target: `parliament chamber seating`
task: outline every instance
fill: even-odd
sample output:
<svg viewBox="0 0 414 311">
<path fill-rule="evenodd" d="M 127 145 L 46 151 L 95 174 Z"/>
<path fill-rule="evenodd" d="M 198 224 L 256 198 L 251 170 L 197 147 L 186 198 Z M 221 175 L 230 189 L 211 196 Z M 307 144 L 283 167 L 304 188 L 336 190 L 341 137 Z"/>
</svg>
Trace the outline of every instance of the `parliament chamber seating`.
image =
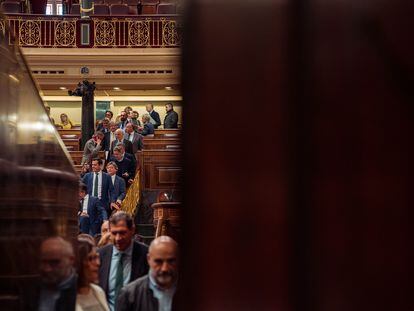
<svg viewBox="0 0 414 311">
<path fill-rule="evenodd" d="M 110 15 L 113 16 L 120 16 L 129 15 L 130 10 L 128 6 L 129 5 L 123 4 L 112 4 L 110 7 Z"/>
<path fill-rule="evenodd" d="M 157 14 L 176 14 L 176 5 L 173 3 L 160 3 L 157 7 Z"/>
<path fill-rule="evenodd" d="M 20 2 L 7 0 L 9 1 L 2 2 L 0 6 L 0 10 L 4 13 L 20 13 L 22 12 L 22 8 Z"/>
<path fill-rule="evenodd" d="M 140 15 L 138 14 L 151 15 L 158 14 L 163 15 L 172 14 L 176 14 L 181 11 L 181 6 L 179 5 L 179 1 L 175 0 L 107 0 L 98 0 L 94 2 L 95 11 L 93 15 L 113 15 L 117 16 L 126 15 Z M 80 15 L 80 8 L 78 3 L 73 3 L 70 10 L 70 14 L 75 15 Z M 108 13 L 105 7 L 99 5 L 107 5 L 109 9 Z M 123 6 L 124 5 L 128 5 L 128 10 Z M 112 5 L 116 5 L 115 7 L 111 8 Z"/>
<path fill-rule="evenodd" d="M 94 10 L 92 15 L 109 15 L 110 13 L 110 12 L 109 8 L 107 4 L 95 4 L 94 6 Z"/>
<path fill-rule="evenodd" d="M 70 151 L 69 149 L 69 153 L 72 159 L 74 165 L 80 165 L 82 160 L 83 155 L 83 151 Z M 105 153 L 104 151 L 100 151 L 99 154 L 99 158 L 102 158 L 100 159 L 105 160 Z"/>
<path fill-rule="evenodd" d="M 70 14 L 76 15 L 80 15 L 80 5 L 78 4 L 72 4 L 70 11 Z"/>
<path fill-rule="evenodd" d="M 69 152 L 70 151 L 79 151 L 80 149 L 81 130 L 71 129 L 66 130 L 62 129 L 58 129 L 58 132 Z"/>
<path fill-rule="evenodd" d="M 141 0 L 141 14 L 145 15 L 156 14 L 157 14 L 157 7 L 159 3 L 159 1 L 157 0 Z"/>
<path fill-rule="evenodd" d="M 121 4 L 123 3 L 122 0 L 104 0 L 104 3 L 109 5 L 116 4 Z"/>
<path fill-rule="evenodd" d="M 181 146 L 181 139 L 176 137 L 144 137 L 143 142 L 143 148 L 144 150 L 149 149 L 165 149 L 180 148 Z M 171 147 L 174 146 L 176 147 Z"/>
</svg>

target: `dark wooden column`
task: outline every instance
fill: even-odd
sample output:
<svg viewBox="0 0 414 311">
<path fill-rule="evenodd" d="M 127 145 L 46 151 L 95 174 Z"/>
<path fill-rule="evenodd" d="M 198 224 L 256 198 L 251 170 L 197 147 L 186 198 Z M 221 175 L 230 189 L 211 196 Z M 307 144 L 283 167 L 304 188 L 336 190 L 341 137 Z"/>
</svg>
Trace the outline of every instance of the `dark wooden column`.
<svg viewBox="0 0 414 311">
<path fill-rule="evenodd" d="M 412 38 L 414 4 L 408 1 L 294 1 L 192 1 L 185 26 L 183 62 L 185 110 L 184 147 L 185 184 L 182 273 L 183 292 L 181 310 L 412 310 L 410 283 L 413 278 L 412 260 L 413 178 L 413 76 Z"/>
<path fill-rule="evenodd" d="M 288 287 L 289 248 L 287 218 L 289 171 L 289 148 L 287 113 L 288 79 L 288 31 L 289 13 L 285 4 L 237 1 L 237 3 L 195 1 L 188 13 L 183 59 L 184 81 L 184 150 L 185 189 L 183 262 L 183 310 L 289 310 Z"/>
</svg>

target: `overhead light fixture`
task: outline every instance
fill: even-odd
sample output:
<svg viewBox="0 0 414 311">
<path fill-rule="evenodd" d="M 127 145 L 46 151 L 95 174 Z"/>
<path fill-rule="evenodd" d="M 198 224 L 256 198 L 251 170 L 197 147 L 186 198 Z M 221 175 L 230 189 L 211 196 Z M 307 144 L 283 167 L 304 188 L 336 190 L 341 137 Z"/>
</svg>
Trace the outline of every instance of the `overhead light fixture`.
<svg viewBox="0 0 414 311">
<path fill-rule="evenodd" d="M 165 90 L 169 90 L 169 91 L 173 89 L 172 87 L 168 86 L 167 87 L 166 85 Z"/>
<path fill-rule="evenodd" d="M 113 87 L 113 90 L 117 91 L 122 90 L 118 87 Z"/>
<path fill-rule="evenodd" d="M 58 88 L 61 90 L 67 90 L 67 88 L 62 86 Z"/>
</svg>

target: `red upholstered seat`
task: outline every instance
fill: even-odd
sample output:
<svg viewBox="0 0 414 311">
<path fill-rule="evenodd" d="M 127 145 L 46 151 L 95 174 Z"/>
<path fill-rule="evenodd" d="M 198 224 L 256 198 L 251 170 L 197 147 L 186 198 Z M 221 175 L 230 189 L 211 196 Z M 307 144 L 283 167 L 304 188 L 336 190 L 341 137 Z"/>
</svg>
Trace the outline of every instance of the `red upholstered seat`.
<svg viewBox="0 0 414 311">
<path fill-rule="evenodd" d="M 176 5 L 173 3 L 160 3 L 157 8 L 157 14 L 176 14 Z"/>
<path fill-rule="evenodd" d="M 132 15 L 137 15 L 138 13 L 138 6 L 136 5 L 128 5 L 129 9 L 129 14 Z"/>
<path fill-rule="evenodd" d="M 70 14 L 79 15 L 80 15 L 80 4 L 72 4 L 70 12 Z"/>
<path fill-rule="evenodd" d="M 94 7 L 94 11 L 93 15 L 109 15 L 110 13 L 109 8 L 107 4 L 95 4 Z"/>
<path fill-rule="evenodd" d="M 110 6 L 110 15 L 113 16 L 118 16 L 129 15 L 129 9 L 128 5 L 124 4 L 114 4 Z"/>
<path fill-rule="evenodd" d="M 160 4 L 167 3 L 172 3 L 177 4 L 178 1 L 176 0 L 160 0 Z"/>
<path fill-rule="evenodd" d="M 142 4 L 141 9 L 141 14 L 157 14 L 157 4 L 153 5 Z"/>
<path fill-rule="evenodd" d="M 1 3 L 0 10 L 4 13 L 21 13 L 21 6 L 19 2 L 7 1 Z"/>
<path fill-rule="evenodd" d="M 138 6 L 136 5 L 140 4 L 140 1 L 138 0 L 123 0 L 123 4 L 132 5 Z"/>
<path fill-rule="evenodd" d="M 122 4 L 122 0 L 104 0 L 104 3 L 109 5 L 118 4 Z"/>
<path fill-rule="evenodd" d="M 104 2 L 104 0 L 94 0 L 94 5 L 99 4 L 103 4 Z"/>
<path fill-rule="evenodd" d="M 141 4 L 144 5 L 156 5 L 160 3 L 160 1 L 158 0 L 141 0 Z"/>
</svg>

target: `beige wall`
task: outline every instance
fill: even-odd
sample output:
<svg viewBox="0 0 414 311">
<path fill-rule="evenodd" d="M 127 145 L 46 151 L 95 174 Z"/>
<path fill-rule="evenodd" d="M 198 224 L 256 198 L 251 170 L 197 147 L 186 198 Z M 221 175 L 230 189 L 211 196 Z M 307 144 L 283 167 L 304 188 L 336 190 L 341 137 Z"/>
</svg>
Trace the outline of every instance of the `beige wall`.
<svg viewBox="0 0 414 311">
<path fill-rule="evenodd" d="M 66 102 L 62 101 L 48 101 L 47 103 L 51 108 L 51 115 L 55 120 L 56 123 L 60 123 L 60 114 L 66 113 L 71 121 L 75 124 L 81 124 L 81 102 L 79 101 Z M 111 109 L 114 114 L 114 118 L 127 106 L 131 106 L 134 110 L 138 111 L 140 115 L 139 119 L 141 120 L 141 116 L 146 112 L 145 108 L 146 102 L 135 102 L 117 101 L 115 102 L 111 102 Z M 154 110 L 160 114 L 162 124 L 166 114 L 165 107 L 166 102 L 154 102 Z M 178 113 L 179 117 L 179 124 L 182 124 L 182 102 L 171 102 L 174 106 L 174 110 Z"/>
<path fill-rule="evenodd" d="M 65 113 L 67 114 L 72 123 L 76 124 L 80 124 L 81 122 L 81 102 L 59 102 L 51 101 L 46 103 L 51 107 L 50 113 L 51 111 L 51 117 L 53 117 L 55 121 L 56 124 L 60 123 L 60 114 Z"/>
</svg>

